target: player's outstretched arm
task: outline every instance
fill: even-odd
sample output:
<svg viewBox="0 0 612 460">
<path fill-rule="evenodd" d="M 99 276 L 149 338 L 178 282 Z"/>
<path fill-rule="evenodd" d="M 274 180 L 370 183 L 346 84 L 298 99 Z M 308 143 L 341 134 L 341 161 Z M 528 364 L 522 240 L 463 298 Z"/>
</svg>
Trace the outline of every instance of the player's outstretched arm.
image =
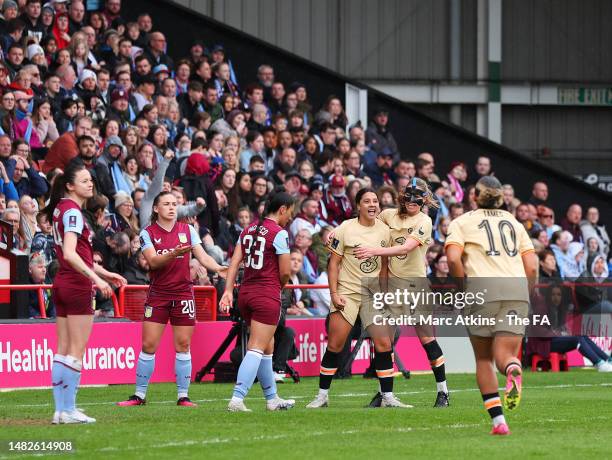
<svg viewBox="0 0 612 460">
<path fill-rule="evenodd" d="M 385 247 L 356 247 L 353 252 L 358 259 L 362 259 L 377 256 L 388 256 L 386 257 L 406 255 L 422 244 L 417 240 L 413 238 L 408 238 L 404 244 L 395 246 Z"/>
<path fill-rule="evenodd" d="M 228 268 L 220 265 L 209 255 L 206 253 L 201 244 L 198 244 L 193 247 L 193 254 L 196 259 L 209 271 L 215 272 L 219 274 L 222 278 L 225 278 L 227 273 Z"/>
<path fill-rule="evenodd" d="M 179 256 L 186 254 L 192 250 L 191 245 L 178 245 L 177 247 L 165 253 L 161 254 L 157 254 L 155 248 L 151 246 L 143 250 L 143 254 L 145 258 L 149 264 L 151 270 L 157 270 L 163 267 L 167 264 L 172 260 Z"/>
</svg>

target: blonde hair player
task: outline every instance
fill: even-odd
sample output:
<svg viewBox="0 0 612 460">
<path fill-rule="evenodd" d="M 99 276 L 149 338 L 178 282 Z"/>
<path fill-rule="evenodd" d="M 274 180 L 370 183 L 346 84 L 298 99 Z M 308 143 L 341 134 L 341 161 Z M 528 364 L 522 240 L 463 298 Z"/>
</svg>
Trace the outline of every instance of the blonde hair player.
<svg viewBox="0 0 612 460">
<path fill-rule="evenodd" d="M 457 218 L 450 224 L 445 247 L 451 277 L 462 280 L 467 276 L 467 288 L 488 286 L 485 278 L 494 278 L 497 284 L 494 289 L 487 289 L 487 303 L 471 309 L 472 318 L 495 318 L 494 326 L 490 326 L 483 322 L 479 325 L 469 326 L 468 330 L 475 356 L 477 380 L 485 406 L 492 420 L 493 426 L 492 435 L 508 435 L 510 432 L 503 413 L 494 366 L 507 377 L 504 405 L 507 410 L 514 410 L 520 402 L 522 385 L 522 369 L 518 355 L 525 327 L 508 321 L 508 315 L 527 316 L 529 296 L 537 279 L 538 262 L 533 245 L 524 227 L 509 212 L 499 209 L 503 202 L 503 191 L 501 183 L 494 176 L 484 176 L 476 183 L 476 201 L 479 208 Z"/>
<path fill-rule="evenodd" d="M 409 285 L 415 289 L 429 289 L 429 283 L 426 276 L 425 254 L 431 242 L 432 228 L 431 218 L 423 210 L 424 206 L 438 208 L 439 204 L 425 181 L 415 177 L 400 194 L 397 209 L 385 209 L 377 217 L 390 228 L 392 244 L 389 248 L 362 247 L 355 249 L 355 255 L 360 259 L 376 256 L 389 256 L 389 283 L 392 288 L 401 288 Z M 434 407 L 440 408 L 449 406 L 449 395 L 445 373 L 445 359 L 441 348 L 436 340 L 432 325 L 416 325 L 415 329 L 428 358 L 436 380 L 437 394 Z M 380 391 L 370 403 L 370 407 L 380 407 L 381 396 Z M 392 314 L 401 315 L 402 306 L 395 306 L 392 310 Z"/>
<path fill-rule="evenodd" d="M 321 362 L 319 385 L 319 394 L 306 408 L 318 408 L 327 407 L 329 402 L 328 395 L 332 380 L 338 366 L 338 354 L 343 348 L 353 326 L 359 315 L 363 328 L 367 329 L 374 342 L 375 352 L 375 366 L 382 393 L 382 406 L 405 408 L 413 407 L 400 402 L 393 393 L 393 380 L 392 341 L 387 327 L 375 324 L 375 313 L 372 307 L 373 294 L 380 289 L 380 279 L 387 276 L 387 258 L 373 257 L 359 261 L 355 256 L 355 250 L 360 246 L 388 246 L 390 242 L 389 228 L 376 218 L 380 210 L 378 197 L 372 189 L 360 189 L 355 198 L 359 217 L 344 221 L 335 231 L 334 238 L 330 240 L 327 247 L 330 252 L 328 267 L 329 286 L 332 303 L 328 331 L 328 345 Z"/>
</svg>

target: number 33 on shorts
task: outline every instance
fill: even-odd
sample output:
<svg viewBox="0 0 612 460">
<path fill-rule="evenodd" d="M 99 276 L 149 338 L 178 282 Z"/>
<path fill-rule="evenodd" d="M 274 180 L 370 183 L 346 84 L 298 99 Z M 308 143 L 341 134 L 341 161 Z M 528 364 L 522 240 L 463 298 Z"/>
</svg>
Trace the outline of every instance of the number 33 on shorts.
<svg viewBox="0 0 612 460">
<path fill-rule="evenodd" d="M 182 313 L 184 314 L 188 314 L 190 319 L 196 318 L 195 317 L 195 301 L 193 300 L 182 300 L 181 303 L 182 309 Z"/>
</svg>

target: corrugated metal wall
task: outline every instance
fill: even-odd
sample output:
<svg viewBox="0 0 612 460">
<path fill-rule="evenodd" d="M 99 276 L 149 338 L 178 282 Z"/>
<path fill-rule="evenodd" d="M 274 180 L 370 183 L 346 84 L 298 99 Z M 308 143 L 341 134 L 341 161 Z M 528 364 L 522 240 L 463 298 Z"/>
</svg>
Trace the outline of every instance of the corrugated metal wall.
<svg viewBox="0 0 612 460">
<path fill-rule="evenodd" d="M 503 4 L 503 45 L 502 79 L 512 80 L 564 82 L 609 82 L 612 74 L 612 2 L 608 0 L 505 0 Z"/>
<path fill-rule="evenodd" d="M 176 0 L 181 4 L 320 64 L 354 78 L 379 80 L 392 79 L 442 80 L 448 78 L 448 0 Z M 463 56 L 462 62 L 465 78 L 474 79 L 476 71 L 476 34 L 476 0 L 462 0 Z"/>
<path fill-rule="evenodd" d="M 355 78 L 378 80 L 395 79 L 424 80 L 443 80 L 448 78 L 448 0 L 175 0 L 179 3 L 334 70 Z M 503 51 L 502 78 L 506 80 L 541 81 L 574 81 L 609 82 L 612 71 L 612 0 L 504 0 L 503 5 Z M 462 76 L 464 80 L 474 80 L 476 75 L 476 0 L 462 0 Z"/>
<path fill-rule="evenodd" d="M 610 154 L 612 146 L 612 110 L 608 108 L 592 107 L 533 107 L 505 106 L 502 113 L 503 121 L 502 143 L 510 148 L 530 154 L 544 161 L 553 163 L 569 174 L 578 174 L 599 171 L 610 171 Z M 550 155 L 545 157 L 541 154 L 544 148 L 550 149 Z"/>
<path fill-rule="evenodd" d="M 447 80 L 449 71 L 449 0 L 177 0 L 181 4 L 343 74 L 360 80 Z M 507 81 L 611 83 L 612 72 L 612 0 L 503 0 L 502 79 Z M 505 107 L 503 111 L 503 143 L 512 148 L 535 155 L 544 147 L 550 147 L 556 156 L 543 161 L 566 162 L 563 169 L 609 167 L 602 157 L 612 152 L 612 110 L 605 108 L 539 107 Z M 477 0 L 462 0 L 462 80 L 470 81 L 476 80 L 476 46 Z M 475 107 L 463 106 L 463 127 L 475 130 Z M 419 107 L 427 113 L 448 121 L 448 106 Z M 592 160 L 582 162 L 569 160 L 576 153 Z"/>
</svg>

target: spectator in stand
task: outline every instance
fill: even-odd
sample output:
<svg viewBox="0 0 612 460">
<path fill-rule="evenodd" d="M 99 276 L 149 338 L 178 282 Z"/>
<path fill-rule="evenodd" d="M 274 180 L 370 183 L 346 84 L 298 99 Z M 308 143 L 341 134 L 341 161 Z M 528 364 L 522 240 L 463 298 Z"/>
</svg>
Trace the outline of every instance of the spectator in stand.
<svg viewBox="0 0 612 460">
<path fill-rule="evenodd" d="M 393 161 L 393 152 L 387 147 L 377 151 L 377 156 L 375 164 L 366 164 L 364 171 L 365 175 L 371 178 L 372 184 L 375 188 L 385 185 L 392 186 L 394 177 L 392 169 Z"/>
<path fill-rule="evenodd" d="M 325 220 L 332 225 L 337 226 L 341 224 L 344 220 L 349 219 L 352 215 L 353 210 L 349 198 L 346 193 L 346 184 L 344 178 L 340 175 L 335 175 L 330 178 L 329 187 L 325 194 L 324 202 L 327 213 L 327 217 Z"/>
<path fill-rule="evenodd" d="M 37 253 L 33 253 L 29 261 L 29 284 L 47 284 L 50 280 L 47 279 L 47 262 L 43 254 Z M 29 310 L 28 318 L 41 318 L 41 313 L 38 292 L 38 290 L 28 290 L 29 298 L 28 302 Z M 47 318 L 55 318 L 55 307 L 52 298 L 50 289 L 43 289 L 42 292 L 43 307 Z"/>
<path fill-rule="evenodd" d="M 255 131 L 249 131 L 246 137 L 247 148 L 240 153 L 240 169 L 243 171 L 248 171 L 251 158 L 255 156 L 263 157 L 264 153 L 264 137 L 259 132 Z"/>
<path fill-rule="evenodd" d="M 293 220 L 290 226 L 289 231 L 292 240 L 294 240 L 298 232 L 303 229 L 306 229 L 313 235 L 320 232 L 322 227 L 319 217 L 319 209 L 318 204 L 314 199 L 308 198 L 303 200 L 300 208 L 300 212 Z"/>
<path fill-rule="evenodd" d="M 1 219 L 2 220 L 12 225 L 13 233 L 13 250 L 22 251 L 25 247 L 24 243 L 21 237 L 20 226 L 20 213 L 18 208 L 10 208 L 6 207 L 8 208 L 3 212 Z M 6 242 L 3 235 L 2 243 L 6 244 Z"/>
<path fill-rule="evenodd" d="M 121 0 L 105 0 L 103 14 L 107 24 L 110 25 L 117 19 L 121 17 Z"/>
<path fill-rule="evenodd" d="M 516 210 L 516 218 L 519 222 L 523 224 L 528 233 L 530 233 L 540 228 L 540 226 L 538 222 L 530 218 L 530 211 L 528 203 L 521 203 Z"/>
<path fill-rule="evenodd" d="M 564 269 L 564 279 L 572 281 L 581 276 L 586 267 L 585 253 L 583 244 L 579 242 L 571 242 L 568 247 L 568 263 Z"/>
<path fill-rule="evenodd" d="M 434 157 L 431 153 L 427 152 L 422 152 L 417 156 L 417 160 L 422 160 L 426 162 L 431 164 L 431 169 L 428 173 L 428 180 L 431 182 L 435 182 L 437 183 L 442 181 L 435 172 L 435 161 Z"/>
<path fill-rule="evenodd" d="M 447 175 L 448 180 L 450 185 L 450 189 L 456 202 L 463 202 L 464 198 L 464 192 L 463 185 L 467 178 L 467 173 L 466 169 L 465 164 L 461 162 L 456 161 L 451 163 L 450 169 Z"/>
<path fill-rule="evenodd" d="M 553 209 L 542 205 L 537 207 L 538 211 L 538 221 L 542 229 L 546 231 L 548 238 L 552 237 L 553 233 L 559 230 L 561 230 L 561 226 L 554 224 L 555 217 Z"/>
<path fill-rule="evenodd" d="M 594 238 L 597 242 L 600 250 L 603 255 L 607 257 L 610 249 L 610 238 L 605 226 L 599 224 L 599 210 L 595 207 L 588 207 L 586 215 L 586 219 L 580 222 L 580 228 L 583 241 L 588 242 L 589 238 Z"/>
<path fill-rule="evenodd" d="M 35 198 L 42 197 L 48 192 L 48 185 L 44 178 L 34 168 L 32 164 L 22 157 L 18 156 L 15 156 L 15 167 L 13 177 L 13 183 L 17 192 L 20 197 L 28 195 Z"/>
<path fill-rule="evenodd" d="M 258 67 L 257 74 L 257 80 L 263 91 L 264 100 L 269 101 L 271 98 L 271 92 L 272 86 L 275 80 L 274 68 L 267 64 L 263 64 Z"/>
<path fill-rule="evenodd" d="M 281 302 L 286 310 L 288 315 L 295 316 L 312 316 L 312 313 L 307 309 L 311 306 L 309 291 L 297 288 L 293 289 L 283 289 Z M 302 284 L 308 284 L 308 279 L 302 270 L 304 259 L 302 252 L 297 248 L 293 248 L 290 253 L 291 257 L 290 262 L 290 277 L 287 284 L 297 285 Z"/>
<path fill-rule="evenodd" d="M 58 168 L 63 170 L 67 165 L 79 152 L 77 142 L 77 138 L 85 135 L 89 136 L 92 128 L 92 120 L 88 117 L 79 117 L 74 124 L 74 131 L 65 133 L 59 137 L 49 150 L 45 158 L 45 163 L 42 169 L 45 174 L 52 170 Z"/>
<path fill-rule="evenodd" d="M 471 175 L 469 182 L 471 184 L 477 183 L 480 178 L 491 175 L 495 175 L 492 169 L 491 159 L 486 156 L 479 156 L 476 163 L 474 167 L 474 171 Z"/>
<path fill-rule="evenodd" d="M 52 225 L 48 220 L 46 214 L 40 212 L 36 214 L 36 221 L 39 230 L 34 235 L 31 244 L 31 254 L 38 253 L 44 256 L 47 264 L 57 260 L 57 256 L 55 250 L 54 240 L 52 232 Z"/>
<path fill-rule="evenodd" d="M 303 256 L 303 261 L 302 270 L 309 283 L 314 284 L 319 275 L 318 268 L 318 257 L 311 247 L 313 243 L 313 238 L 308 229 L 303 229 L 297 232 L 294 245 L 300 251 Z"/>
<path fill-rule="evenodd" d="M 153 32 L 149 34 L 148 47 L 144 52 L 144 55 L 147 56 L 154 66 L 161 64 L 166 65 L 169 70 L 174 69 L 174 62 L 166 53 L 166 40 L 164 34 L 160 32 Z"/>
<path fill-rule="evenodd" d="M 571 255 L 569 253 L 569 246 L 573 238 L 571 233 L 566 231 L 561 230 L 556 232 L 552 235 L 550 247 L 555 256 L 559 273 L 561 277 L 565 277 L 568 267 L 573 263 Z"/>
<path fill-rule="evenodd" d="M 576 294 L 578 305 L 578 309 L 583 313 L 602 313 L 600 314 L 612 313 L 612 279 L 609 275 L 609 272 L 605 257 L 601 255 L 596 255 L 593 259 L 587 262 L 587 268 L 576 281 L 578 285 L 576 288 Z M 602 286 L 580 286 L 581 283 L 596 283 Z"/>
<path fill-rule="evenodd" d="M 546 183 L 542 181 L 538 181 L 533 184 L 532 195 L 528 201 L 528 203 L 538 206 L 542 205 L 548 207 L 549 207 L 548 200 L 549 194 L 548 187 Z"/>
<path fill-rule="evenodd" d="M 560 225 L 562 229 L 571 233 L 573 238 L 573 241 L 580 242 L 583 240 L 580 224 L 582 217 L 582 208 L 579 204 L 575 203 L 569 206 L 567 210 L 565 218 L 561 221 Z"/>
<path fill-rule="evenodd" d="M 394 161 L 399 160 L 399 153 L 396 141 L 388 128 L 388 111 L 381 107 L 379 107 L 374 110 L 372 119 L 366 131 L 366 143 L 370 149 L 378 153 L 386 149 L 391 152 L 392 157 Z"/>
<path fill-rule="evenodd" d="M 139 250 L 130 258 L 127 264 L 125 272 L 123 274 L 129 285 L 148 285 L 150 282 L 149 274 L 150 268 L 148 263 L 141 250 Z"/>
<path fill-rule="evenodd" d="M 451 220 L 451 221 L 464 214 L 465 210 L 462 204 L 460 203 L 451 203 L 449 207 L 449 216 Z"/>
<path fill-rule="evenodd" d="M 560 277 L 559 273 L 557 269 L 557 265 L 555 255 L 553 251 L 549 249 L 546 249 L 538 253 L 539 263 L 539 282 L 545 284 L 549 284 L 553 282 L 558 282 Z"/>
<path fill-rule="evenodd" d="M 102 155 L 98 159 L 95 168 L 95 173 L 100 186 L 101 192 L 107 196 L 109 200 L 113 200 L 116 193 L 122 191 L 129 195 L 132 190 L 124 177 L 120 162 L 120 158 L 124 150 L 123 144 L 121 140 L 118 136 L 110 136 L 106 141 Z"/>
</svg>

